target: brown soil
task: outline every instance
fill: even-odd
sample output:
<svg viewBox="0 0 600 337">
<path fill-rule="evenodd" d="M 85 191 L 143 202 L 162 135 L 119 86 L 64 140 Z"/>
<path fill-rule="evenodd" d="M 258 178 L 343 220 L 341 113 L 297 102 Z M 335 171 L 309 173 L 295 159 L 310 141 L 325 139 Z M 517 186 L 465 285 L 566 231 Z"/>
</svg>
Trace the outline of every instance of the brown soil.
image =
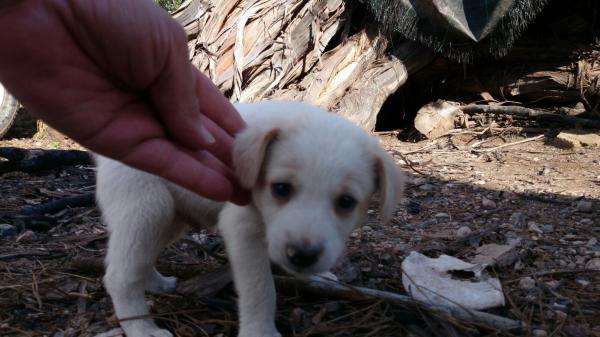
<svg viewBox="0 0 600 337">
<path fill-rule="evenodd" d="M 431 256 L 445 254 L 469 261 L 477 247 L 487 243 L 503 244 L 510 238 L 521 238 L 517 260 L 506 266 L 493 268 L 490 272 L 500 278 L 508 305 L 489 312 L 527 322 L 531 328 L 521 333 L 500 332 L 449 319 L 429 312 L 372 301 L 356 302 L 310 296 L 288 289 L 279 293 L 277 323 L 284 336 L 507 336 L 511 335 L 562 336 L 600 336 L 600 270 L 588 269 L 595 259 L 600 258 L 600 157 L 598 149 L 561 150 L 538 140 L 478 154 L 469 147 L 481 140 L 487 141 L 475 148 L 480 150 L 532 137 L 505 129 L 484 137 L 468 133 L 413 143 L 401 142 L 393 135 L 381 136 L 382 141 L 408 173 L 407 198 L 390 225 L 382 225 L 377 219 L 376 202 L 367 224 L 353 233 L 345 257 L 335 272 L 342 282 L 404 294 L 401 278 L 401 261 L 412 250 Z M 24 207 L 71 195 L 94 191 L 94 171 L 93 167 L 68 167 L 31 174 L 13 172 L 0 175 L 0 223 L 13 224 L 21 229 L 18 236 L 0 239 L 0 336 L 93 336 L 117 327 L 110 301 L 102 287 L 100 262 L 106 247 L 106 231 L 95 208 L 73 208 L 31 219 L 11 219 L 8 214 Z M 235 294 L 230 285 L 205 298 L 179 295 L 149 295 L 156 319 L 180 336 L 236 336 Z M 217 270 L 221 262 L 204 254 L 194 245 L 181 241 L 170 247 L 160 258 L 159 269 L 186 279 L 197 273 Z M 77 144 L 26 138 L 0 141 L 0 145 L 28 148 L 75 148 Z M 459 238 L 456 231 L 466 225 L 471 231 L 470 235 Z M 526 277 L 534 278 L 534 287 L 524 287 L 519 282 Z M 37 222 L 36 230 L 23 230 L 24 226 Z M 211 233 L 196 233 L 199 238 L 214 238 Z M 592 209 L 585 209 L 585 201 L 592 201 Z"/>
</svg>

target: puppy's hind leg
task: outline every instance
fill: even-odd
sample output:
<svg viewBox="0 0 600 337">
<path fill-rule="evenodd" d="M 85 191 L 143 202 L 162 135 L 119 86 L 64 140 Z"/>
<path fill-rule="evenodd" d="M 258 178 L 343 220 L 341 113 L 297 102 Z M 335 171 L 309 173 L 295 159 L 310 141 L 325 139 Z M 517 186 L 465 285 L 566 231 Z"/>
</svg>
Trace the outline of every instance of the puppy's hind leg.
<svg viewBox="0 0 600 337">
<path fill-rule="evenodd" d="M 146 290 L 155 291 L 175 289 L 175 278 L 168 278 L 159 274 L 154 267 L 155 261 L 162 249 L 178 236 L 182 229 L 182 225 L 174 220 L 174 203 L 169 193 L 161 189 L 147 188 L 143 196 L 136 196 L 135 202 L 120 202 L 104 207 L 104 216 L 110 231 L 110 236 L 106 262 L 106 274 L 104 278 L 105 286 L 112 299 L 116 314 L 120 321 L 121 326 L 128 337 L 172 337 L 171 333 L 156 326 L 152 319 L 148 317 L 149 313 L 144 294 Z"/>
</svg>

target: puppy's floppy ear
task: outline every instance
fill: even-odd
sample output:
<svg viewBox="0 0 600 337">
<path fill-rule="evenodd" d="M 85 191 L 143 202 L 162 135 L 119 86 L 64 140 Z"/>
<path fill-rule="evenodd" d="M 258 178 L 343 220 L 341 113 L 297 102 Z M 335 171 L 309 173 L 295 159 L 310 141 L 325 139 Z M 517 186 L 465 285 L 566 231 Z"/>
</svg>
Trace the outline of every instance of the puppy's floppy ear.
<svg viewBox="0 0 600 337">
<path fill-rule="evenodd" d="M 265 160 L 267 150 L 270 144 L 274 142 L 280 133 L 279 128 L 270 128 L 252 127 L 244 130 L 235 137 L 233 148 L 233 163 L 235 174 L 241 185 L 246 189 L 250 189 L 256 184 Z"/>
<path fill-rule="evenodd" d="M 380 198 L 380 219 L 385 223 L 390 222 L 394 209 L 399 202 L 403 194 L 405 182 L 405 178 L 404 174 L 394 162 L 390 155 L 380 148 L 378 148 L 377 155 L 375 159 L 375 167 L 377 176 L 377 180 Z"/>
</svg>

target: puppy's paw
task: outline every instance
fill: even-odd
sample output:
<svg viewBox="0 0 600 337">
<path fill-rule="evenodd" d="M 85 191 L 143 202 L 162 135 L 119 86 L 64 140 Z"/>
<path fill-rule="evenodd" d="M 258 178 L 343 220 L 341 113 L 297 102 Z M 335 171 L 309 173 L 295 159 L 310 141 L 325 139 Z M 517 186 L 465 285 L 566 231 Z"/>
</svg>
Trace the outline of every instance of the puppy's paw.
<svg viewBox="0 0 600 337">
<path fill-rule="evenodd" d="M 244 332 L 240 332 L 242 333 L 238 334 L 238 337 L 281 337 L 281 334 L 277 332 L 269 334 L 264 333 L 252 334 L 245 334 Z"/>
<path fill-rule="evenodd" d="M 170 293 L 174 292 L 177 287 L 177 278 L 175 277 L 163 277 L 160 281 L 158 285 L 158 290 L 162 292 L 169 293 Z"/>
<path fill-rule="evenodd" d="M 281 337 L 281 335 L 274 326 L 262 327 L 258 327 L 254 326 L 254 327 L 247 328 L 241 327 L 239 332 L 238 337 Z"/>
<path fill-rule="evenodd" d="M 137 329 L 132 331 L 129 329 L 125 329 L 126 335 L 128 337 L 173 337 L 173 334 L 167 330 L 161 329 L 160 330 L 157 326 L 156 328 L 142 329 Z"/>
<path fill-rule="evenodd" d="M 173 337 L 173 336 L 168 330 L 160 329 L 152 332 L 151 332 L 149 336 L 154 337 Z"/>
<path fill-rule="evenodd" d="M 166 277 L 155 271 L 150 282 L 147 290 L 151 292 L 157 292 L 170 293 L 174 292 L 177 286 L 177 277 Z"/>
</svg>

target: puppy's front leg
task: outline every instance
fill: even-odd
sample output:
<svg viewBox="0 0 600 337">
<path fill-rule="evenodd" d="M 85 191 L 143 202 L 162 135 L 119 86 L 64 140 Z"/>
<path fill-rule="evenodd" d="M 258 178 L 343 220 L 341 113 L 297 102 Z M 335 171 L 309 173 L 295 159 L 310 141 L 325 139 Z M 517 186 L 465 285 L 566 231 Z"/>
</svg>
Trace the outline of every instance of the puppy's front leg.
<svg viewBox="0 0 600 337">
<path fill-rule="evenodd" d="M 221 213 L 218 226 L 224 238 L 239 298 L 239 311 L 240 327 L 238 337 L 280 337 L 275 325 L 276 294 L 265 237 L 264 226 L 261 221 L 256 210 L 252 206 L 240 207 L 229 203 Z"/>
</svg>

